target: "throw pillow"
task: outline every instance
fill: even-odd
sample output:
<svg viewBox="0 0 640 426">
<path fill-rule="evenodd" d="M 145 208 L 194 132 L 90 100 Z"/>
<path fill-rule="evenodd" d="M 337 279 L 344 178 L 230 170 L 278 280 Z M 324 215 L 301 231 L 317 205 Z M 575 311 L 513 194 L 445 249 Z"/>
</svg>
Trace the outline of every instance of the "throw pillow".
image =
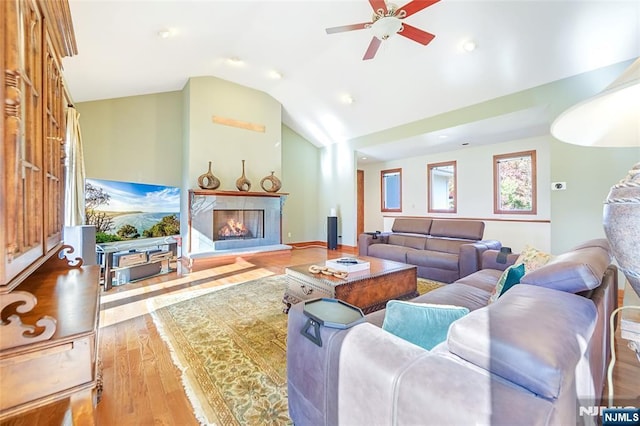
<svg viewBox="0 0 640 426">
<path fill-rule="evenodd" d="M 527 245 L 523 251 L 522 251 L 517 259 L 514 264 L 516 265 L 524 262 L 527 272 L 531 272 L 543 266 L 549 262 L 553 256 L 550 254 L 539 250 L 531 246 Z"/>
<path fill-rule="evenodd" d="M 430 350 L 440 343 L 446 340 L 449 326 L 458 319 L 469 313 L 467 308 L 458 306 L 429 304 L 391 300 L 387 304 L 382 328 L 387 331 L 401 338 L 425 349 Z"/>
<path fill-rule="evenodd" d="M 524 263 L 518 265 L 514 265 L 510 268 L 503 286 L 499 294 L 498 293 L 498 298 L 502 296 L 505 292 L 515 285 L 519 283 L 521 279 L 525 274 L 526 268 Z"/>
<path fill-rule="evenodd" d="M 515 266 L 515 264 L 509 266 L 504 270 L 496 284 L 493 290 L 489 299 L 488 304 L 490 304 L 494 302 L 498 299 L 501 294 L 510 272 Z"/>
</svg>

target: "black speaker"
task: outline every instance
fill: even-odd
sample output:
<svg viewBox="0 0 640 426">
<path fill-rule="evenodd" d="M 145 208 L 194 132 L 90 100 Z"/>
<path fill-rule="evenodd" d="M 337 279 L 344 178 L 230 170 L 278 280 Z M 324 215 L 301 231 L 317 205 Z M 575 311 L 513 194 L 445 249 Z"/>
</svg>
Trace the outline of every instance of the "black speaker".
<svg viewBox="0 0 640 426">
<path fill-rule="evenodd" d="M 338 242 L 337 231 L 337 216 L 327 216 L 327 248 L 333 250 L 337 249 Z"/>
</svg>

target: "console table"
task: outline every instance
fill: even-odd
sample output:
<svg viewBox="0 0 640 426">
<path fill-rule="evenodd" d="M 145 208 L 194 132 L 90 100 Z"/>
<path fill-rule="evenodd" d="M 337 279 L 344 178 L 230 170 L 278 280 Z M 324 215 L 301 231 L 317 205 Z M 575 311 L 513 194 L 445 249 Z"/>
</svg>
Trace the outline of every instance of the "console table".
<svg viewBox="0 0 640 426">
<path fill-rule="evenodd" d="M 101 263 L 103 268 L 104 286 L 105 291 L 110 290 L 113 285 L 113 280 L 112 276 L 113 270 L 113 255 L 118 252 L 151 248 L 163 246 L 168 246 L 174 257 L 178 256 L 177 255 L 178 238 L 171 236 L 164 237 L 148 238 L 115 242 L 111 243 L 104 243 L 96 245 L 96 250 L 102 257 Z"/>
</svg>

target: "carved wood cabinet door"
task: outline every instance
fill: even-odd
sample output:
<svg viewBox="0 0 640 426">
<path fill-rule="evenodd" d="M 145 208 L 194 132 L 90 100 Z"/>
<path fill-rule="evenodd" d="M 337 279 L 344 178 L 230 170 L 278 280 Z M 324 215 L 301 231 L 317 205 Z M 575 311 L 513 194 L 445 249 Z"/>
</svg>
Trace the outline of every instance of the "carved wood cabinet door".
<svg viewBox="0 0 640 426">
<path fill-rule="evenodd" d="M 65 129 L 64 98 L 65 100 L 61 67 L 49 35 L 45 32 L 44 82 L 43 87 L 44 102 L 43 145 L 44 159 L 43 163 L 44 193 L 44 234 L 46 251 L 53 249 L 62 239 L 64 196 Z"/>
<path fill-rule="evenodd" d="M 53 5 L 33 0 L 2 0 L 0 4 L 2 24 L 2 51 L 1 66 L 2 114 L 1 119 L 3 140 L 0 164 L 3 180 L 0 189 L 0 293 L 8 291 L 16 285 L 13 281 L 59 245 L 62 239 L 64 196 L 64 145 L 66 96 L 64 92 L 60 61 L 55 42 L 47 28 L 43 5 Z"/>
<path fill-rule="evenodd" d="M 5 95 L 4 102 L 3 186 L 2 220 L 3 249 L 2 256 L 2 285 L 7 283 L 44 254 L 43 227 L 43 192 L 42 106 L 42 18 L 35 2 L 10 0 L 2 3 L 4 10 L 4 70 L 3 82 Z"/>
</svg>

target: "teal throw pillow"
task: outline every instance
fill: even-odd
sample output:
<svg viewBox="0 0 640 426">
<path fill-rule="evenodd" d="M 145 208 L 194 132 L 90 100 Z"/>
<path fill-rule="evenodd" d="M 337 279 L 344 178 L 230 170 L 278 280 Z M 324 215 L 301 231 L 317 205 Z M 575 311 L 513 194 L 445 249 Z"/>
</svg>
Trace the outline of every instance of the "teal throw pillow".
<svg viewBox="0 0 640 426">
<path fill-rule="evenodd" d="M 524 263 L 517 264 L 511 265 L 504 270 L 494 288 L 492 292 L 488 301 L 488 305 L 494 302 L 507 290 L 503 290 L 509 278 L 509 283 L 508 288 L 509 288 L 518 283 L 524 274 L 525 269 L 526 267 Z M 518 269 L 514 272 L 511 272 L 515 269 Z"/>
<path fill-rule="evenodd" d="M 449 326 L 455 321 L 469 313 L 467 308 L 458 306 L 429 304 L 391 300 L 387 304 L 382 328 L 387 331 L 401 338 L 425 349 L 430 350 L 440 343 L 446 340 Z"/>
<path fill-rule="evenodd" d="M 500 297 L 508 290 L 515 285 L 519 283 L 521 279 L 525 274 L 525 264 L 523 263 L 512 267 L 509 271 L 506 278 L 498 297 Z"/>
</svg>

